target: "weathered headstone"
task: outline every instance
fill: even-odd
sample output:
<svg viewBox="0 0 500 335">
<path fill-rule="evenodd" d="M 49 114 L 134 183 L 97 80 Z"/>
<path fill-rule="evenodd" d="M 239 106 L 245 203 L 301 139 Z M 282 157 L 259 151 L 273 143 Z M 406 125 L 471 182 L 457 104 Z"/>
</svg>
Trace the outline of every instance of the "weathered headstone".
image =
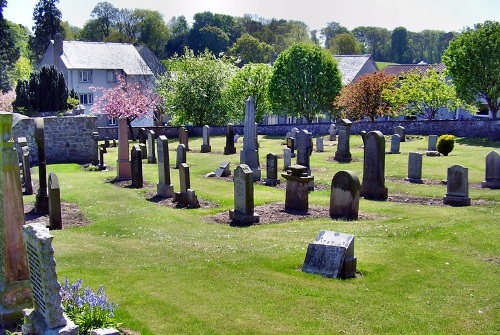
<svg viewBox="0 0 500 335">
<path fill-rule="evenodd" d="M 312 176 L 310 164 L 310 156 L 312 152 L 313 148 L 312 141 L 312 133 L 306 130 L 300 130 L 296 135 L 297 151 L 296 160 L 296 164 L 301 166 L 305 166 L 307 168 L 307 172 L 308 176 Z M 308 186 L 308 190 L 314 190 L 314 182 L 312 181 Z"/>
<path fill-rule="evenodd" d="M 29 147 L 27 146 L 23 146 L 21 150 L 22 150 L 22 154 L 23 160 L 22 159 L 23 174 L 24 194 L 29 195 L 33 194 L 33 189 L 32 182 L 30 165 L 29 152 Z"/>
<path fill-rule="evenodd" d="M 391 137 L 391 141 L 390 154 L 400 154 L 400 141 L 401 139 L 400 135 L 396 134 L 393 134 Z"/>
<path fill-rule="evenodd" d="M 341 119 L 337 125 L 338 131 L 338 141 L 337 150 L 335 153 L 334 159 L 339 162 L 349 162 L 353 159 L 350 152 L 350 146 L 349 142 L 350 136 L 350 130 L 352 123 L 349 119 Z"/>
<path fill-rule="evenodd" d="M 48 214 L 48 204 L 47 185 L 46 162 L 45 148 L 44 129 L 44 118 L 34 118 L 35 128 L 35 141 L 37 145 L 38 156 L 39 172 L 39 187 L 38 191 L 36 195 L 35 208 L 35 212 L 41 214 Z"/>
<path fill-rule="evenodd" d="M 404 127 L 402 126 L 396 126 L 394 129 L 394 134 L 396 134 L 400 136 L 400 142 L 405 142 L 406 132 Z"/>
<path fill-rule="evenodd" d="M 235 134 L 233 138 L 233 143 L 238 143 L 238 142 L 240 135 L 239 134 Z"/>
<path fill-rule="evenodd" d="M 292 166 L 292 156 L 291 149 L 289 148 L 284 148 L 283 151 L 283 157 L 284 163 L 283 170 L 285 170 L 286 171 L 291 164 Z"/>
<path fill-rule="evenodd" d="M 230 210 L 229 216 L 232 221 L 237 224 L 251 224 L 259 222 L 259 216 L 254 211 L 254 188 L 253 183 L 254 181 L 253 172 L 249 166 L 245 164 L 240 164 L 235 168 L 234 175 L 234 209 Z"/>
<path fill-rule="evenodd" d="M 383 134 L 379 131 L 371 131 L 367 133 L 365 140 L 364 151 L 363 181 L 361 188 L 360 195 L 366 199 L 375 200 L 386 200 L 388 197 L 388 190 L 385 186 L 385 139 Z"/>
<path fill-rule="evenodd" d="M 309 175 L 307 167 L 300 165 L 290 165 L 285 173 L 282 173 L 282 177 L 286 180 L 286 187 L 285 210 L 295 210 L 304 212 L 308 212 L 308 197 L 309 189 L 308 184 L 314 182 L 314 176 Z"/>
<path fill-rule="evenodd" d="M 156 156 L 155 139 L 155 132 L 152 130 L 148 130 L 147 136 L 148 154 L 147 158 L 147 162 L 151 164 L 156 164 L 157 162 Z"/>
<path fill-rule="evenodd" d="M 148 150 L 147 145 L 143 143 L 139 143 L 138 146 L 140 147 L 142 156 L 142 159 L 147 159 L 148 157 Z"/>
<path fill-rule="evenodd" d="M 500 150 L 494 150 L 489 153 L 486 157 L 485 179 L 486 180 L 482 182 L 481 187 L 484 188 L 496 189 L 500 189 Z"/>
<path fill-rule="evenodd" d="M 104 161 L 104 156 L 105 150 L 101 145 L 99 148 L 99 167 L 98 165 L 99 170 L 103 170 L 107 168 L 106 167 Z"/>
<path fill-rule="evenodd" d="M 288 137 L 287 140 L 286 144 L 288 149 L 290 149 L 290 153 L 292 158 L 296 156 L 295 151 L 296 146 L 296 142 L 294 137 Z"/>
<path fill-rule="evenodd" d="M 128 140 L 127 119 L 124 115 L 118 118 L 118 158 L 117 163 L 118 167 L 117 172 L 117 179 L 131 179 L 132 175 L 131 168 L 131 163 L 129 159 L 129 144 Z"/>
<path fill-rule="evenodd" d="M 404 179 L 413 183 L 421 183 L 423 182 L 421 177 L 422 175 L 422 154 L 417 152 L 411 152 L 409 153 L 408 162 L 408 177 Z"/>
<path fill-rule="evenodd" d="M 188 151 L 190 150 L 189 147 L 188 130 L 184 127 L 180 127 L 179 130 L 179 143 L 184 145 L 187 152 Z"/>
<path fill-rule="evenodd" d="M 329 140 L 332 141 L 336 141 L 337 139 L 337 129 L 336 125 L 332 123 L 329 128 Z"/>
<path fill-rule="evenodd" d="M 53 230 L 62 229 L 62 217 L 61 208 L 60 187 L 57 175 L 53 172 L 49 173 L 48 184 L 49 209 L 49 229 Z"/>
<path fill-rule="evenodd" d="M 219 168 L 215 171 L 215 175 L 218 177 L 227 177 L 231 175 L 230 164 L 230 162 L 225 161 L 220 164 Z"/>
<path fill-rule="evenodd" d="M 157 194 L 165 198 L 169 198 L 173 197 L 174 193 L 174 188 L 171 182 L 170 174 L 169 157 L 169 153 L 168 140 L 165 135 L 160 135 L 157 139 L 158 162 L 158 166 L 159 182 L 157 185 Z"/>
<path fill-rule="evenodd" d="M 329 213 L 331 218 L 340 218 L 348 220 L 357 220 L 358 218 L 360 193 L 360 180 L 354 172 L 342 170 L 336 173 L 332 179 L 331 185 L 330 204 Z"/>
<path fill-rule="evenodd" d="M 290 132 L 291 132 L 291 136 L 289 136 L 295 139 L 297 134 L 299 131 L 300 130 L 296 127 L 293 127 Z M 292 149 L 296 149 L 297 148 L 297 144 L 298 143 L 294 142 L 294 148 Z"/>
<path fill-rule="evenodd" d="M 443 199 L 443 203 L 448 205 L 455 206 L 471 206 L 471 200 L 468 194 L 468 169 L 462 166 L 458 165 L 454 165 L 449 167 L 447 173 L 447 192 Z"/>
<path fill-rule="evenodd" d="M 179 208 L 186 208 L 184 207 L 193 208 L 199 208 L 200 205 L 194 190 L 191 189 L 190 182 L 190 178 L 189 165 L 183 162 L 179 167 L 179 172 L 180 192 L 175 192 L 172 201 L 178 205 L 175 205 Z"/>
<path fill-rule="evenodd" d="M 92 157 L 91 164 L 97 166 L 99 162 L 98 159 L 98 153 L 99 143 L 98 145 L 99 137 L 99 133 L 97 132 L 93 132 L 92 135 L 93 143 L 94 147 Z"/>
<path fill-rule="evenodd" d="M 343 279 L 355 277 L 356 271 L 356 265 L 357 261 L 354 255 L 354 236 L 348 234 L 322 230 L 313 243 L 309 244 L 308 248 L 302 269 L 303 272 L 321 275 L 328 278 L 341 278 Z"/>
<path fill-rule="evenodd" d="M 437 135 L 429 135 L 428 140 L 428 149 L 426 153 L 426 156 L 440 156 L 440 154 L 437 150 Z"/>
<path fill-rule="evenodd" d="M 19 137 L 15 138 L 15 148 L 17 152 L 19 161 L 22 161 L 23 157 L 22 150 L 23 147 L 28 146 L 27 139 L 26 137 Z"/>
<path fill-rule="evenodd" d="M 224 154 L 227 155 L 234 154 L 236 153 L 236 149 L 234 145 L 234 127 L 231 123 L 227 125 L 226 132 L 226 144 L 224 148 Z"/>
<path fill-rule="evenodd" d="M 57 279 L 56 266 L 52 244 L 53 237 L 42 223 L 35 223 L 24 226 L 23 234 L 26 245 L 26 251 L 28 255 L 29 270 L 33 293 L 34 309 L 31 309 L 23 311 L 25 315 L 23 327 L 23 334 L 38 334 L 43 335 L 53 334 L 78 335 L 78 327 L 65 315 L 61 300 L 60 289 L 61 287 Z"/>
<path fill-rule="evenodd" d="M 146 128 L 142 127 L 140 128 L 139 129 L 139 143 L 144 144 L 148 143 L 147 142 L 147 132 Z"/>
<path fill-rule="evenodd" d="M 142 157 L 142 153 L 139 146 L 137 145 L 133 145 L 131 151 L 131 158 L 132 180 L 132 187 L 138 188 L 142 188 L 143 186 L 143 180 Z"/>
<path fill-rule="evenodd" d="M 270 186 L 275 186 L 279 184 L 278 175 L 278 156 L 272 153 L 270 153 L 266 155 L 266 172 L 265 185 Z"/>
<path fill-rule="evenodd" d="M 317 137 L 316 140 L 316 152 L 324 152 L 324 146 L 323 137 Z"/>
<path fill-rule="evenodd" d="M 256 132 L 255 117 L 255 101 L 253 97 L 249 97 L 246 103 L 245 118 L 244 131 L 243 148 L 240 153 L 240 164 L 245 164 L 252 169 L 254 181 L 257 181 L 261 179 L 261 172 L 259 164 L 259 156 L 257 148 L 257 143 L 255 137 Z"/>
<path fill-rule="evenodd" d="M 179 169 L 179 168 L 182 163 L 186 163 L 186 148 L 184 144 L 180 144 L 177 146 L 176 153 L 176 160 L 175 169 Z"/>
<path fill-rule="evenodd" d="M 22 320 L 22 310 L 31 306 L 32 301 L 29 278 L 29 274 L 26 251 L 22 233 L 22 227 L 25 222 L 25 217 L 18 159 L 11 136 L 12 124 L 12 113 L 0 112 L 0 210 L 0 318 L 0 322 L 3 327 L 18 325 Z"/>
<path fill-rule="evenodd" d="M 203 126 L 203 136 L 202 141 L 203 139 L 203 143 L 201 146 L 201 151 L 202 153 L 206 153 L 211 152 L 210 139 L 210 128 L 208 125 L 204 125 L 206 126 Z"/>
</svg>

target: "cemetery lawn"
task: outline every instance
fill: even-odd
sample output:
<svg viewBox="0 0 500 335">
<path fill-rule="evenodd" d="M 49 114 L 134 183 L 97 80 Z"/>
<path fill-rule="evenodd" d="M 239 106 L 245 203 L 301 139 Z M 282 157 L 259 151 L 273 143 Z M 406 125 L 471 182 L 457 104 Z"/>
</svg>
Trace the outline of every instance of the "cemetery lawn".
<svg viewBox="0 0 500 335">
<path fill-rule="evenodd" d="M 480 184 L 485 178 L 485 156 L 500 147 L 500 143 L 459 139 L 448 157 L 423 157 L 423 184 L 405 183 L 409 151 L 426 152 L 428 137 L 415 137 L 401 144 L 401 154 L 386 155 L 386 185 L 389 190 L 389 201 L 360 200 L 360 221 L 334 221 L 327 216 L 235 228 L 210 218 L 233 208 L 233 184 L 228 180 L 204 177 L 225 161 L 230 161 L 232 172 L 238 163 L 242 140 L 236 143 L 237 155 L 222 155 L 225 137 L 211 137 L 212 153 L 200 153 L 201 138 L 190 138 L 187 162 L 190 166 L 191 186 L 203 205 L 198 209 L 178 209 L 154 197 L 158 180 L 157 165 L 143 161 L 145 188 L 136 189 L 112 182 L 116 175 L 117 148 L 109 148 L 104 158 L 111 171 L 84 171 L 80 165 L 72 164 L 47 165 L 47 172 L 56 172 L 61 186 L 62 202 L 76 205 L 87 221 L 82 225 L 71 225 L 71 215 L 63 222 L 64 230 L 52 231 L 59 281 L 83 279 L 83 284 L 95 290 L 102 284 L 109 299 L 118 304 L 115 315 L 122 327 L 144 335 L 190 334 L 491 334 L 500 332 L 500 190 L 481 189 Z M 301 272 L 307 247 L 322 229 L 354 234 L 358 273 L 356 278 L 345 280 L 329 279 Z M 325 152 L 311 154 L 311 165 L 317 189 L 309 194 L 309 204 L 328 210 L 331 178 L 339 170 L 352 170 L 362 179 L 363 150 L 360 136 L 350 136 L 352 162 L 342 164 L 332 161 L 337 145 L 324 136 Z M 440 181 L 447 179 L 447 168 L 456 164 L 468 167 L 471 207 L 451 207 L 441 204 L 447 188 Z M 269 187 L 255 183 L 255 210 L 264 220 L 266 204 L 285 203 L 284 187 Z M 283 139 L 259 136 L 262 178 L 265 178 L 265 155 L 272 152 L 279 155 L 278 165 L 282 167 Z M 170 141 L 170 166 L 175 165 L 177 141 Z M 175 191 L 179 190 L 178 170 L 171 168 L 171 176 Z M 36 201 L 33 195 L 23 197 L 26 205 Z M 37 180 L 38 174 L 36 167 L 31 175 Z M 391 147 L 387 136 L 386 151 Z"/>
</svg>

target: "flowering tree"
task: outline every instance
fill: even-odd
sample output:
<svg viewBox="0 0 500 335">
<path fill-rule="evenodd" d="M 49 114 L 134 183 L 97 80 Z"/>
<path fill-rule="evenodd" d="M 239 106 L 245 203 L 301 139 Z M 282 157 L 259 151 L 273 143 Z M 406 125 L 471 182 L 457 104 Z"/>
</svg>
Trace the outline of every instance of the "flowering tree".
<svg viewBox="0 0 500 335">
<path fill-rule="evenodd" d="M 11 90 L 9 91 L 4 93 L 0 91 L 0 111 L 4 111 L 11 112 L 13 111 L 13 107 L 12 105 L 16 97 L 15 91 Z"/>
</svg>

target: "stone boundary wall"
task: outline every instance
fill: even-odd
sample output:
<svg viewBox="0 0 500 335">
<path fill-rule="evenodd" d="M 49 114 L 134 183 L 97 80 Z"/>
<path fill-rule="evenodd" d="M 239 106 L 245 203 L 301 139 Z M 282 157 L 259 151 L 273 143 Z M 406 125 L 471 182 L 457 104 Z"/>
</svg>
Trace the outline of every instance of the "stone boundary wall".
<svg viewBox="0 0 500 335">
<path fill-rule="evenodd" d="M 92 137 L 92 133 L 97 131 L 97 117 L 93 116 L 80 115 L 78 116 L 54 117 L 44 117 L 44 131 L 46 162 L 47 164 L 62 163 L 74 163 L 83 164 L 90 163 L 92 159 L 95 143 Z M 32 165 L 38 165 L 38 153 L 34 135 L 34 118 L 21 118 L 13 125 L 12 132 L 12 136 L 15 140 L 18 137 L 26 137 L 30 152 L 30 161 Z"/>
<path fill-rule="evenodd" d="M 351 134 L 358 134 L 363 130 L 367 131 L 378 130 L 387 135 L 393 135 L 395 126 L 404 126 L 407 135 L 433 135 L 452 134 L 458 137 L 483 138 L 500 141 L 500 119 L 487 119 L 483 120 L 436 120 L 414 121 L 386 121 L 364 122 L 352 122 Z M 323 135 L 327 135 L 331 123 L 317 123 L 313 124 L 260 125 L 258 127 L 258 134 L 271 136 L 284 137 L 291 128 L 296 127 L 300 129 L 306 129 L 312 132 L 314 136 Z M 164 135 L 168 138 L 178 138 L 178 131 L 179 127 L 169 127 L 159 126 L 157 127 L 144 127 L 147 129 L 155 130 L 155 136 Z M 117 127 L 99 127 L 98 131 L 100 135 L 100 139 L 117 139 Z M 226 134 L 226 126 L 210 126 L 210 132 L 211 136 L 221 136 Z M 202 127 L 187 127 L 189 137 L 202 137 Z M 234 130 L 235 134 L 243 135 L 243 125 L 235 125 Z M 138 139 L 139 130 L 138 126 L 133 128 L 136 139 Z"/>
</svg>

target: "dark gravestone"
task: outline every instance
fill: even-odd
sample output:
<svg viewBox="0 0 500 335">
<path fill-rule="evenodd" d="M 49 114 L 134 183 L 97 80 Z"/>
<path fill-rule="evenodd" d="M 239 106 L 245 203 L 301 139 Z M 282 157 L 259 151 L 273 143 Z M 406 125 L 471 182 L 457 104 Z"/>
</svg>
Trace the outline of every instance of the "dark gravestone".
<svg viewBox="0 0 500 335">
<path fill-rule="evenodd" d="M 290 149 L 291 155 L 292 158 L 296 156 L 295 153 L 295 138 L 291 136 L 287 138 L 287 140 L 286 144 L 288 149 Z"/>
<path fill-rule="evenodd" d="M 139 143 L 144 144 L 148 143 L 147 142 L 147 133 L 146 128 L 141 127 L 140 129 L 139 127 Z"/>
<path fill-rule="evenodd" d="M 316 140 L 316 152 L 324 152 L 324 145 L 323 138 L 321 137 L 317 137 Z"/>
<path fill-rule="evenodd" d="M 350 146 L 349 142 L 350 136 L 350 130 L 352 123 L 349 119 L 341 119 L 337 125 L 338 131 L 338 141 L 337 150 L 335 153 L 334 159 L 339 162 L 349 162 L 353 159 L 350 152 Z"/>
<path fill-rule="evenodd" d="M 224 154 L 227 155 L 235 154 L 236 153 L 236 149 L 234 145 L 234 128 L 233 124 L 228 124 L 226 130 L 226 144 L 224 148 Z"/>
<path fill-rule="evenodd" d="M 310 164 L 310 157 L 312 153 L 313 149 L 312 137 L 312 133 L 306 130 L 300 130 L 296 135 L 296 144 L 297 149 L 296 162 L 297 165 L 304 166 L 307 168 L 307 173 L 311 178 L 312 176 Z M 308 186 L 308 190 L 310 191 L 314 190 L 314 182 L 312 181 Z"/>
<path fill-rule="evenodd" d="M 27 146 L 23 146 L 21 150 L 22 150 L 23 161 L 22 162 L 23 171 L 24 191 L 25 189 L 24 194 L 29 195 L 33 194 L 33 190 L 31 174 L 29 154 L 29 147 Z"/>
<path fill-rule="evenodd" d="M 106 169 L 105 163 L 104 162 L 104 158 L 105 148 L 101 146 L 99 148 L 99 170 L 103 170 Z"/>
<path fill-rule="evenodd" d="M 220 164 L 219 168 L 215 171 L 215 175 L 218 177 L 227 177 L 231 175 L 230 166 L 230 162 L 225 161 Z"/>
<path fill-rule="evenodd" d="M 331 124 L 329 128 L 329 140 L 332 141 L 336 141 L 337 139 L 337 126 L 336 128 L 335 124 Z"/>
<path fill-rule="evenodd" d="M 46 160 L 45 150 L 44 129 L 44 122 L 43 118 L 34 118 L 35 128 L 35 139 L 37 146 L 38 155 L 39 173 L 39 188 L 36 196 L 35 209 L 35 213 L 44 214 L 49 214 L 48 204 L 47 185 Z"/>
<path fill-rule="evenodd" d="M 286 173 L 282 173 L 282 177 L 286 180 L 286 187 L 285 210 L 295 210 L 303 212 L 308 212 L 308 195 L 309 191 L 308 184 L 314 182 L 314 177 L 308 174 L 308 170 L 307 167 L 300 165 L 290 165 L 288 168 Z"/>
<path fill-rule="evenodd" d="M 500 189 L 500 150 L 494 150 L 489 153 L 486 157 L 485 180 L 481 185 L 482 188 Z"/>
<path fill-rule="evenodd" d="M 259 162 L 259 157 L 256 136 L 255 111 L 255 102 L 253 98 L 249 97 L 246 103 L 244 131 L 243 148 L 240 152 L 240 164 L 244 164 L 248 166 L 252 169 L 254 181 L 259 181 L 261 178 L 261 174 Z"/>
<path fill-rule="evenodd" d="M 60 189 L 59 182 L 57 176 L 54 172 L 49 173 L 48 186 L 49 208 L 49 229 L 52 230 L 62 229 L 61 199 L 60 198 Z"/>
<path fill-rule="evenodd" d="M 147 145 L 142 143 L 139 143 L 138 145 L 141 150 L 142 159 L 147 159 L 148 157 L 148 152 Z"/>
<path fill-rule="evenodd" d="M 97 132 L 93 132 L 92 135 L 94 147 L 93 152 L 91 164 L 97 166 L 99 162 L 98 159 L 98 150 L 99 146 L 98 142 L 99 138 L 99 133 Z"/>
<path fill-rule="evenodd" d="M 393 134 L 391 138 L 391 141 L 390 154 L 400 154 L 400 139 L 401 139 L 400 135 L 396 134 Z"/>
<path fill-rule="evenodd" d="M 159 182 L 157 185 L 157 194 L 165 198 L 169 198 L 173 197 L 174 193 L 174 188 L 171 182 L 170 174 L 169 157 L 169 153 L 168 140 L 166 136 L 160 135 L 157 139 L 158 161 L 158 166 Z"/>
<path fill-rule="evenodd" d="M 331 184 L 330 204 L 329 213 L 331 218 L 340 218 L 348 220 L 358 220 L 360 189 L 360 183 L 356 174 L 351 171 L 339 171 L 333 176 Z"/>
<path fill-rule="evenodd" d="M 471 200 L 468 195 L 468 169 L 462 166 L 458 165 L 454 165 L 448 168 L 447 179 L 447 193 L 443 199 L 443 203 L 448 205 L 455 206 L 471 206 Z"/>
<path fill-rule="evenodd" d="M 329 231 L 321 231 L 313 243 L 309 244 L 308 248 L 302 269 L 303 272 L 321 275 L 328 278 L 341 278 L 343 279 L 355 277 L 357 260 L 354 254 L 354 236 L 342 233 Z"/>
<path fill-rule="evenodd" d="M 131 160 L 132 182 L 132 187 L 138 188 L 142 188 L 143 186 L 143 181 L 142 158 L 142 153 L 140 149 L 139 145 L 133 145 L 131 152 Z"/>
<path fill-rule="evenodd" d="M 279 183 L 278 176 L 278 156 L 272 153 L 269 153 L 266 157 L 266 172 L 265 185 L 270 186 L 275 186 Z"/>
<path fill-rule="evenodd" d="M 366 199 L 375 200 L 386 200 L 388 197 L 388 190 L 385 186 L 385 139 L 383 134 L 379 131 L 371 131 L 367 133 L 365 140 L 364 152 L 363 181 L 361 188 L 360 195 Z"/>
<path fill-rule="evenodd" d="M 254 213 L 254 190 L 253 183 L 254 181 L 253 172 L 249 166 L 245 164 L 239 164 L 234 171 L 234 177 L 233 181 L 234 185 L 234 209 L 230 210 L 229 215 L 230 219 L 236 224 L 242 224 L 246 225 L 259 222 L 259 216 Z"/>
</svg>

